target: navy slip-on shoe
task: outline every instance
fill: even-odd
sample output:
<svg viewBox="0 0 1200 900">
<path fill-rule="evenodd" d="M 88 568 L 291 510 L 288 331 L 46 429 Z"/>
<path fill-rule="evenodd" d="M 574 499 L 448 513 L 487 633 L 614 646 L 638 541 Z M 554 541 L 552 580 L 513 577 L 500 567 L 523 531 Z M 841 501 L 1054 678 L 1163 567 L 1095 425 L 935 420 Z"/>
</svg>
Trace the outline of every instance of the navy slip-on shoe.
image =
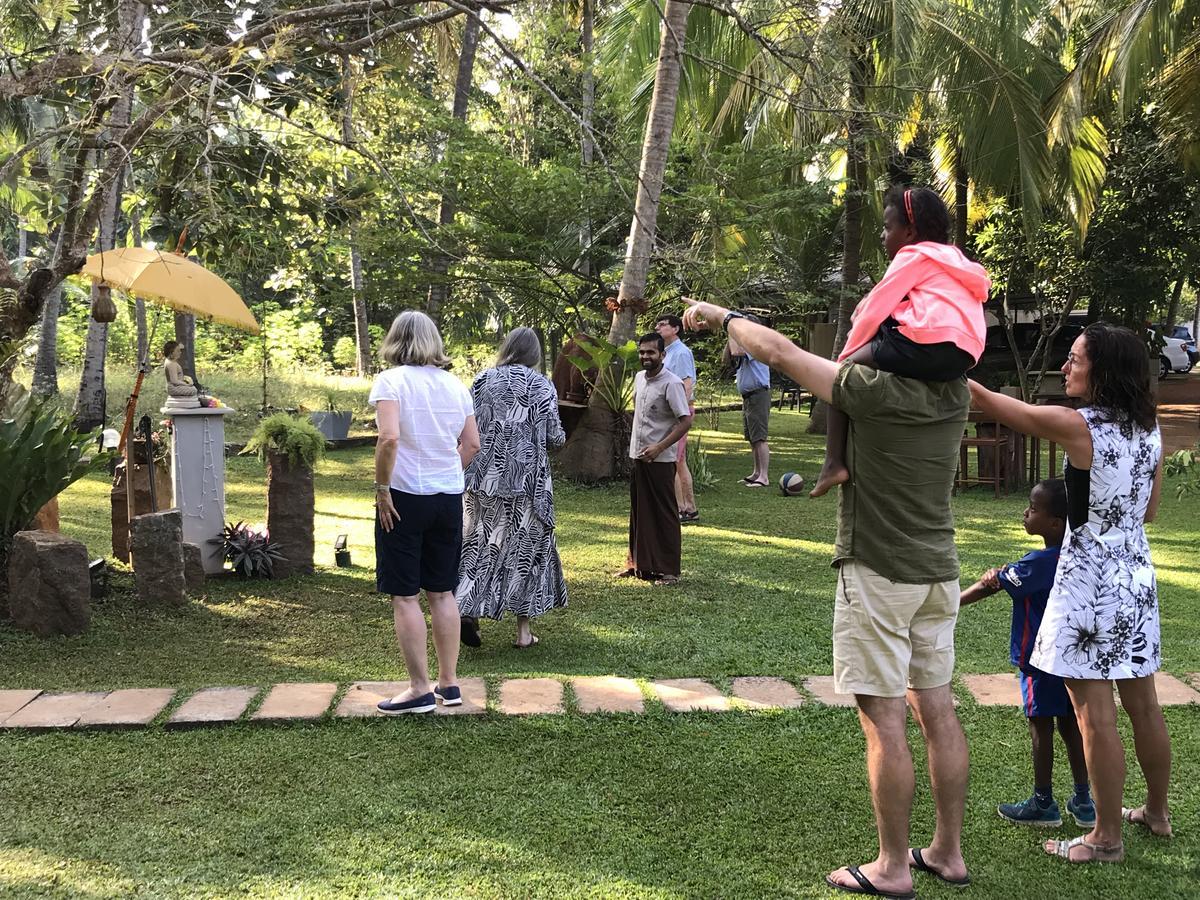
<svg viewBox="0 0 1200 900">
<path fill-rule="evenodd" d="M 399 701 L 395 698 L 381 701 L 376 705 L 380 712 L 391 715 L 429 713 L 436 709 L 436 702 L 434 693 L 430 692 L 404 701 Z"/>
<path fill-rule="evenodd" d="M 443 688 L 435 685 L 434 692 L 435 697 L 442 702 L 444 706 L 455 706 L 462 705 L 463 700 L 461 694 L 460 687 L 456 685 Z"/>
</svg>

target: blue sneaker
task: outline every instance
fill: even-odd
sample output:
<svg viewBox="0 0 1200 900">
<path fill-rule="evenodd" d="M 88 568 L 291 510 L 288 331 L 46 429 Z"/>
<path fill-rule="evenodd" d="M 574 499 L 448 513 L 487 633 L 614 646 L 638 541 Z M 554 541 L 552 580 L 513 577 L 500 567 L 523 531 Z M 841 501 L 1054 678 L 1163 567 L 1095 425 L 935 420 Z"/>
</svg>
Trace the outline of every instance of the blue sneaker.
<svg viewBox="0 0 1200 900">
<path fill-rule="evenodd" d="M 463 702 L 459 685 L 444 688 L 437 686 L 434 687 L 434 694 L 438 700 L 440 700 L 444 706 L 460 706 Z"/>
<path fill-rule="evenodd" d="M 1096 820 L 1096 812 L 1093 800 L 1089 797 L 1077 803 L 1077 797 L 1073 797 L 1066 803 L 1066 809 L 1073 817 L 1078 826 L 1084 828 L 1091 828 L 1095 826 Z"/>
<path fill-rule="evenodd" d="M 1034 795 L 1023 802 L 1015 804 L 1000 804 L 997 811 L 1001 817 L 1013 823 L 1041 827 L 1061 827 L 1062 821 L 1058 804 L 1053 800 L 1046 806 L 1041 805 Z"/>
<path fill-rule="evenodd" d="M 430 692 L 401 702 L 395 698 L 381 701 L 376 705 L 380 712 L 391 715 L 431 713 L 436 709 L 436 702 L 434 693 Z"/>
</svg>

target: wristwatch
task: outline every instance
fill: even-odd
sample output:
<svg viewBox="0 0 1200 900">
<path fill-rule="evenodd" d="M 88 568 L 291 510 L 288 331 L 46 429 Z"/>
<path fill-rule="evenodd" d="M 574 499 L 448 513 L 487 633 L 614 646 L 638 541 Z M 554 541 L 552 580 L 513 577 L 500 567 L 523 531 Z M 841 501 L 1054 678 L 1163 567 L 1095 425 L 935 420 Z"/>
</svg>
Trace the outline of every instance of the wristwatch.
<svg viewBox="0 0 1200 900">
<path fill-rule="evenodd" d="M 722 322 L 722 330 L 727 331 L 730 320 L 735 318 L 742 319 L 748 318 L 744 314 L 736 311 L 729 311 L 724 318 Z"/>
</svg>

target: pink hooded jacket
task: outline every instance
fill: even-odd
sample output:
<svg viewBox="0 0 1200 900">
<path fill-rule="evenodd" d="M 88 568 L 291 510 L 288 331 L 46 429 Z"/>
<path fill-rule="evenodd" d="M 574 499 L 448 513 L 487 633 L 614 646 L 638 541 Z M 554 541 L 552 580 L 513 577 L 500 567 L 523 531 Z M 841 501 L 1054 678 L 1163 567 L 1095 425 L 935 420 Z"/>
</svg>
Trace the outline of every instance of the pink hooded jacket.
<svg viewBox="0 0 1200 900">
<path fill-rule="evenodd" d="M 902 247 L 892 260 L 883 277 L 859 303 L 852 317 L 852 326 L 844 349 L 837 359 L 843 360 L 873 339 L 883 322 L 890 316 L 898 322 L 900 333 L 914 342 L 924 344 L 952 342 L 978 361 L 983 352 L 986 333 L 983 305 L 989 295 L 990 279 L 982 265 L 967 259 L 955 245 L 924 241 Z"/>
</svg>

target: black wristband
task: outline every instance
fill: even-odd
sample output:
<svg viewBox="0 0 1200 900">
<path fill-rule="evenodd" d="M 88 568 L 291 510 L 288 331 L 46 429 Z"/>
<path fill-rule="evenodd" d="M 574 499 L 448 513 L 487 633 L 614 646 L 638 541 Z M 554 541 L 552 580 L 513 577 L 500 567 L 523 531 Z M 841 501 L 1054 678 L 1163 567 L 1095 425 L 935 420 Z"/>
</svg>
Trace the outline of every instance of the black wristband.
<svg viewBox="0 0 1200 900">
<path fill-rule="evenodd" d="M 722 330 L 727 331 L 730 320 L 735 318 L 742 319 L 746 318 L 745 314 L 735 311 L 729 311 L 722 321 Z"/>
</svg>

